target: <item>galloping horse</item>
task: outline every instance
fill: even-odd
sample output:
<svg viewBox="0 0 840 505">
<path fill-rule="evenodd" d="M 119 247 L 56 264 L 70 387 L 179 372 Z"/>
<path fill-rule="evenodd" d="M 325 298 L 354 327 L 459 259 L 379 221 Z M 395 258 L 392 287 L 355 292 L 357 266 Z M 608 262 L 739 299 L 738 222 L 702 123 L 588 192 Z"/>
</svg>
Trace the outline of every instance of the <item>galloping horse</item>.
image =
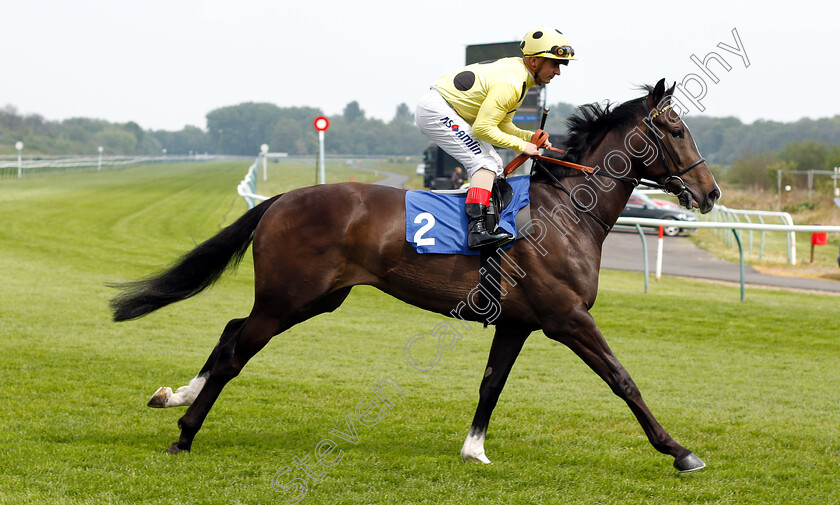
<svg viewBox="0 0 840 505">
<path fill-rule="evenodd" d="M 412 305 L 447 315 L 478 285 L 480 257 L 417 253 L 405 239 L 405 190 L 357 183 L 344 183 L 297 189 L 271 198 L 242 215 L 238 220 L 182 257 L 174 267 L 156 276 L 122 285 L 124 291 L 111 301 L 115 322 L 138 318 L 168 304 L 193 296 L 213 284 L 228 267 L 236 264 L 253 241 L 256 298 L 248 318 L 230 320 L 199 374 L 174 394 L 170 388 L 159 388 L 148 405 L 156 407 L 191 405 L 179 420 L 180 438 L 169 447 L 170 454 L 190 450 L 194 438 L 223 388 L 272 337 L 314 316 L 337 309 L 355 285 L 370 285 Z M 589 311 L 596 299 L 602 244 L 641 178 L 675 193 L 683 206 L 709 213 L 721 193 L 682 120 L 670 104 L 674 86 L 666 91 L 664 79 L 646 88 L 647 95 L 615 106 L 585 105 L 569 120 L 570 134 L 564 159 L 590 169 L 581 173 L 564 167 L 550 167 L 531 176 L 530 202 L 542 218 L 531 220 L 539 239 L 517 240 L 504 257 L 527 274 L 513 283 L 503 275 L 504 295 L 480 391 L 478 407 L 461 452 L 463 459 L 489 463 L 483 446 L 489 419 L 511 369 L 528 335 L 537 330 L 569 347 L 627 403 L 655 449 L 674 458 L 678 471 L 693 471 L 706 466 L 701 459 L 672 439 L 651 414 L 631 377 L 611 351 Z M 481 321 L 484 316 L 470 304 L 457 314 L 464 320 Z"/>
</svg>

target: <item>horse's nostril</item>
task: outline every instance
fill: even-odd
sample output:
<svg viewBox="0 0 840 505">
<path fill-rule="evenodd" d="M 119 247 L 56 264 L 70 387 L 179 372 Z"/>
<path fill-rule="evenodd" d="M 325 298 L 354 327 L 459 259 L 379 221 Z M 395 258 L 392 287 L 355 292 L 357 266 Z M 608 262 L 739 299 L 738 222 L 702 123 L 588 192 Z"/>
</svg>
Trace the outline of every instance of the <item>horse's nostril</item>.
<svg viewBox="0 0 840 505">
<path fill-rule="evenodd" d="M 713 202 L 718 200 L 721 196 L 721 193 L 718 187 L 710 192 L 708 196 L 709 200 Z"/>
</svg>

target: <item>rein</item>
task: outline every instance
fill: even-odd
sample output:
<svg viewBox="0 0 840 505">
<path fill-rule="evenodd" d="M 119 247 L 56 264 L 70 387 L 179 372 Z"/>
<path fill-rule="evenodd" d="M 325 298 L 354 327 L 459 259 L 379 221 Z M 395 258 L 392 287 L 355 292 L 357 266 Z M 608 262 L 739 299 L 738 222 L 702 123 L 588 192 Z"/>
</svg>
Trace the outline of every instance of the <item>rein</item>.
<svg viewBox="0 0 840 505">
<path fill-rule="evenodd" d="M 553 185 L 566 193 L 577 210 L 587 214 L 595 220 L 608 234 L 612 227 L 577 200 L 570 190 L 565 187 L 557 177 L 540 162 L 547 162 L 578 170 L 582 172 L 606 177 L 629 183 L 636 187 L 641 181 L 638 179 L 597 172 L 595 168 L 559 159 L 538 155 L 529 157 L 534 160 L 533 166 L 538 168 L 553 181 Z M 504 168 L 504 174 L 507 175 L 523 164 L 529 156 L 523 153 L 518 156 Z M 549 134 L 539 128 L 532 137 L 532 143 L 538 146 L 543 146 L 548 139 Z M 564 155 L 566 151 L 551 147 L 546 148 Z"/>
<path fill-rule="evenodd" d="M 504 169 L 504 176 L 508 175 L 530 158 L 534 161 L 533 166 L 538 168 L 553 181 L 554 185 L 566 193 L 578 211 L 588 214 L 608 233 L 611 229 L 609 225 L 579 202 L 573 195 L 541 162 L 546 162 L 574 169 L 586 173 L 606 177 L 631 184 L 635 188 L 641 183 L 647 186 L 658 189 L 671 194 L 679 198 L 689 190 L 681 176 L 685 174 L 705 161 L 703 157 L 681 170 L 673 153 L 655 132 L 649 131 L 654 128 L 652 120 L 673 106 L 668 104 L 642 120 L 656 143 L 660 160 L 669 174 L 662 183 L 640 178 L 634 178 L 598 172 L 592 167 L 578 164 L 564 160 L 540 155 L 530 156 L 523 153 L 514 158 Z M 532 135 L 531 143 L 542 149 L 548 140 L 549 134 L 540 128 Z M 679 192 L 668 190 L 667 185 L 672 181 L 678 181 L 680 188 Z M 562 154 L 566 154 L 564 150 L 551 147 L 544 147 L 549 150 Z M 666 152 L 677 172 L 672 170 L 665 156 Z M 546 120 L 543 116 L 543 125 Z"/>
<path fill-rule="evenodd" d="M 559 188 L 568 195 L 571 201 L 578 211 L 586 213 L 596 221 L 608 234 L 612 227 L 609 225 L 589 209 L 588 209 L 577 200 L 570 190 L 563 186 L 559 179 L 552 174 L 540 161 L 552 161 L 550 162 L 561 161 L 556 159 L 540 156 L 539 155 L 532 166 L 537 167 L 553 181 L 555 187 Z M 590 173 L 594 173 L 594 171 L 588 170 L 582 170 L 585 172 Z M 562 163 L 557 163 L 565 166 L 569 166 Z"/>
</svg>

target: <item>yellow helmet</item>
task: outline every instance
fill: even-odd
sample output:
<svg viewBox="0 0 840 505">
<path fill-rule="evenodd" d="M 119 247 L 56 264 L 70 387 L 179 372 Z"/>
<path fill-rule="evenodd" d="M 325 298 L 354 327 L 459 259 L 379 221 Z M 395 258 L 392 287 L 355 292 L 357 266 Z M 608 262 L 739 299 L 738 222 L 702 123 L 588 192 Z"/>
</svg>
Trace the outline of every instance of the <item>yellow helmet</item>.
<svg viewBox="0 0 840 505">
<path fill-rule="evenodd" d="M 520 45 L 520 47 L 525 57 L 532 56 L 536 56 L 560 60 L 575 60 L 574 55 L 574 50 L 571 46 L 566 36 L 562 34 L 559 30 L 544 26 L 540 26 L 526 34 Z"/>
</svg>

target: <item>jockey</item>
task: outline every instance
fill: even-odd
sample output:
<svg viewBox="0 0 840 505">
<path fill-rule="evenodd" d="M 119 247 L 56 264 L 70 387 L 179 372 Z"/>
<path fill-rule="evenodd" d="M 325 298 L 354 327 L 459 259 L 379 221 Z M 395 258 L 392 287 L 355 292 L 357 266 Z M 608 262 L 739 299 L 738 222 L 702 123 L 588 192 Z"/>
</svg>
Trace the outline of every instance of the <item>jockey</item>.
<svg viewBox="0 0 840 505">
<path fill-rule="evenodd" d="M 514 238 L 502 229 L 498 234 L 486 229 L 485 221 L 494 178 L 503 175 L 503 162 L 493 146 L 512 149 L 533 156 L 539 154 L 538 147 L 530 142 L 533 133 L 516 127 L 512 121 L 516 109 L 522 104 L 529 88 L 548 83 L 556 75 L 560 75 L 560 65 L 568 65 L 568 61 L 574 59 L 574 51 L 565 35 L 555 29 L 541 26 L 527 33 L 520 45 L 523 56 L 472 64 L 453 71 L 438 79 L 418 103 L 415 116 L 419 129 L 440 147 L 458 161 L 469 173 L 470 185 L 465 204 L 465 211 L 469 219 L 468 246 L 473 249 L 503 245 Z"/>
</svg>

